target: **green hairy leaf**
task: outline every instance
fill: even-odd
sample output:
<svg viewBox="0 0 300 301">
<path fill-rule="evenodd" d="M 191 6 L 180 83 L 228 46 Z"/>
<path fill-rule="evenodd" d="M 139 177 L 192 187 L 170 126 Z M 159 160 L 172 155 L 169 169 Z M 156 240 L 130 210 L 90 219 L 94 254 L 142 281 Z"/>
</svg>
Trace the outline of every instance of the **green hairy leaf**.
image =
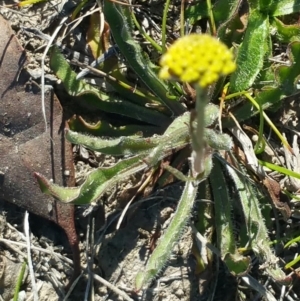
<svg viewBox="0 0 300 301">
<path fill-rule="evenodd" d="M 268 16 L 264 15 L 257 11 L 253 11 L 250 15 L 246 32 L 241 46 L 239 47 L 236 61 L 237 65 L 237 69 L 235 73 L 231 76 L 230 83 L 230 91 L 235 92 L 246 90 L 251 87 L 257 77 L 263 66 L 264 60 L 265 55 L 268 47 L 269 35 L 269 23 Z"/>
<path fill-rule="evenodd" d="M 163 127 L 170 123 L 170 119 L 163 114 L 155 110 L 147 109 L 146 107 L 137 105 L 121 98 L 115 95 L 109 95 L 90 85 L 81 80 L 76 80 L 76 73 L 71 68 L 57 47 L 53 47 L 51 57 L 50 64 L 51 68 L 57 76 L 57 77 L 61 79 L 65 88 L 69 95 L 78 97 L 80 105 L 93 109 L 98 109 L 106 112 L 118 114 L 142 121 L 151 124 L 160 125 Z"/>
<path fill-rule="evenodd" d="M 236 191 L 238 192 L 244 215 L 245 223 L 247 230 L 247 235 L 249 239 L 248 243 L 258 258 L 261 264 L 263 264 L 265 270 L 269 276 L 280 283 L 287 284 L 289 281 L 285 274 L 278 265 L 278 261 L 272 249 L 268 233 L 260 207 L 259 201 L 255 193 L 254 189 L 251 185 L 248 180 L 245 180 L 245 176 L 238 173 L 230 166 L 226 164 L 226 168 L 236 187 Z"/>
<path fill-rule="evenodd" d="M 218 246 L 221 253 L 221 258 L 226 264 L 232 274 L 237 275 L 242 275 L 248 272 L 250 268 L 250 258 L 244 257 L 238 253 L 236 246 L 234 235 L 234 228 L 231 216 L 232 216 L 232 206 L 229 194 L 228 193 L 226 180 L 222 170 L 222 166 L 218 160 L 214 160 L 214 165 L 211 173 L 210 180 L 213 195 L 215 212 L 216 228 Z"/>
<path fill-rule="evenodd" d="M 151 255 L 146 266 L 145 270 L 139 272 L 136 278 L 136 290 L 139 291 L 142 287 L 150 282 L 162 269 L 166 263 L 168 259 L 171 254 L 174 244 L 180 239 L 181 235 L 186 224 L 189 219 L 189 215 L 195 200 L 196 195 L 198 186 L 196 182 L 190 180 L 187 181 L 182 195 L 180 200 L 175 214 L 168 228 L 162 237 L 160 238 L 159 243 Z"/>
<path fill-rule="evenodd" d="M 105 1 L 104 6 L 104 12 L 107 22 L 109 23 L 112 34 L 120 50 L 137 75 L 151 92 L 156 95 L 167 108 L 169 108 L 171 114 L 179 115 L 185 111 L 182 105 L 177 100 L 171 99 L 168 97 L 169 92 L 166 84 L 161 81 L 151 68 L 143 56 L 141 49 L 138 43 L 136 43 L 131 34 L 132 24 L 130 17 L 129 6 L 123 6 L 112 1 Z"/>
</svg>

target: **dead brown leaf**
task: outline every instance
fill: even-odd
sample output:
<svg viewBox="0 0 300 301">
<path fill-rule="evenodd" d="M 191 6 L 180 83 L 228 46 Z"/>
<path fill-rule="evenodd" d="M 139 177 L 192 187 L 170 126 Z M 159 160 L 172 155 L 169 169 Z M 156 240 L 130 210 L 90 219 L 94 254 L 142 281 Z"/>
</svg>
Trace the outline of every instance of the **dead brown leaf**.
<svg viewBox="0 0 300 301">
<path fill-rule="evenodd" d="M 65 230 L 73 252 L 74 260 L 74 275 L 78 275 L 80 266 L 78 242 L 74 221 L 74 206 L 61 204 L 51 197 L 41 193 L 38 185 L 33 176 L 34 172 L 41 172 L 56 183 L 60 185 L 75 186 L 74 170 L 71 145 L 65 141 L 64 132 L 65 123 L 61 106 L 54 93 L 47 93 L 45 102 L 48 128 L 46 132 L 41 107 L 41 99 L 38 86 L 28 84 L 29 74 L 23 69 L 27 62 L 26 54 L 18 42 L 7 22 L 0 15 L 0 70 L 1 74 L 0 87 L 0 201 L 7 201 L 54 222 Z"/>
<path fill-rule="evenodd" d="M 276 181 L 275 180 L 268 177 L 265 177 L 262 181 L 263 185 L 267 188 L 268 191 L 272 201 L 275 206 L 282 214 L 285 220 L 289 219 L 291 215 L 291 210 L 288 204 L 288 199 L 283 197 L 285 196 L 284 195 L 281 191 L 280 184 Z"/>
</svg>

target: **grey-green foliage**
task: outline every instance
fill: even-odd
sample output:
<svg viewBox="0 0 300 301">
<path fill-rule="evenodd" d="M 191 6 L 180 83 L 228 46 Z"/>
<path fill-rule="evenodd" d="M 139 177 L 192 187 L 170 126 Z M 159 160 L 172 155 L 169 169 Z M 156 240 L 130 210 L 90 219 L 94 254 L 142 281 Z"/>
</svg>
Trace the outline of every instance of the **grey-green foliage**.
<svg viewBox="0 0 300 301">
<path fill-rule="evenodd" d="M 72 203 L 76 205 L 97 202 L 106 190 L 111 188 L 126 177 L 130 175 L 150 167 L 156 166 L 161 160 L 176 150 L 183 148 L 191 142 L 190 134 L 191 116 L 188 111 L 174 120 L 165 131 L 163 135 L 158 135 L 147 138 L 132 136 L 113 139 L 98 138 L 76 133 L 72 131 L 67 131 L 67 137 L 72 143 L 84 145 L 88 148 L 109 154 L 118 155 L 130 155 L 130 157 L 119 161 L 116 165 L 106 168 L 99 168 L 93 171 L 89 174 L 82 185 L 78 187 L 61 187 L 54 184 L 41 175 L 36 174 L 38 181 L 43 192 L 50 194 L 59 200 L 66 203 Z M 193 178 L 191 174 L 186 180 L 186 184 L 175 214 L 167 230 L 159 242 L 157 247 L 151 256 L 144 271 L 137 276 L 136 285 L 138 290 L 148 283 L 156 276 L 166 263 L 172 251 L 174 245 L 179 239 L 184 227 L 189 219 L 190 213 L 194 203 L 199 183 L 209 175 L 212 167 L 212 152 L 209 148 L 218 149 L 229 149 L 232 143 L 229 135 L 218 133 L 211 129 L 204 129 L 207 133 L 204 137 L 208 145 L 204 160 L 204 171 L 198 178 Z M 219 108 L 209 103 L 205 108 L 205 117 L 202 123 L 206 126 L 212 126 L 214 123 L 219 113 Z"/>
<path fill-rule="evenodd" d="M 226 168 L 236 187 L 236 190 L 239 196 L 244 215 L 245 223 L 249 239 L 249 245 L 252 249 L 262 265 L 268 275 L 280 283 L 285 284 L 289 283 L 289 279 L 278 265 L 278 261 L 271 247 L 271 244 L 266 225 L 261 210 L 258 198 L 256 196 L 254 189 L 248 180 L 249 179 L 245 179 L 246 175 L 242 175 L 241 173 L 237 172 L 230 166 L 226 164 Z"/>
<path fill-rule="evenodd" d="M 189 138 L 189 133 L 190 113 L 186 112 L 186 113 L 178 117 L 172 122 L 163 135 L 156 135 L 150 138 L 146 138 L 138 136 L 121 137 L 114 139 L 109 139 L 87 135 L 69 130 L 66 133 L 66 138 L 72 143 L 82 145 L 88 148 L 105 154 L 116 155 L 135 155 L 148 152 L 155 147 L 161 144 L 165 145 L 169 140 L 175 149 L 176 145 L 175 141 L 178 141 L 180 137 L 185 138 L 188 142 Z M 221 134 L 214 130 L 210 129 L 205 129 L 205 138 L 207 142 L 213 149 L 220 150 L 229 150 L 232 145 L 231 138 L 225 134 Z M 205 127 L 211 126 L 215 121 L 219 113 L 219 109 L 216 105 L 208 104 L 205 109 L 205 114 L 204 123 Z"/>
<path fill-rule="evenodd" d="M 178 240 L 181 236 L 183 230 L 189 218 L 189 215 L 195 199 L 198 187 L 198 183 L 192 180 L 187 180 L 183 193 L 180 200 L 175 214 L 168 228 L 164 234 L 159 241 L 158 245 L 154 250 L 149 259 L 145 268 L 137 274 L 136 279 L 136 290 L 140 290 L 144 286 L 148 284 L 162 269 L 165 265 L 173 249 L 174 245 Z"/>
<path fill-rule="evenodd" d="M 162 269 L 165 265 L 173 249 L 174 245 L 180 238 L 184 228 L 189 220 L 191 210 L 195 200 L 199 183 L 209 176 L 212 169 L 212 158 L 211 151 L 208 146 L 203 152 L 204 156 L 202 159 L 203 161 L 204 170 L 194 178 L 192 173 L 186 178 L 186 182 L 184 190 L 173 218 L 168 228 L 160 239 L 157 246 L 151 255 L 144 270 L 138 273 L 136 280 L 136 290 L 139 290 L 149 283 Z M 222 149 L 229 150 L 232 145 L 232 140 L 228 135 L 217 133 L 213 130 L 204 128 L 205 135 L 204 139 L 209 146 L 215 149 Z M 205 126 L 212 125 L 216 119 L 219 111 L 217 107 L 211 104 L 205 105 L 205 117 L 203 123 Z M 185 179 L 180 172 L 174 172 L 175 177 L 176 176 L 180 175 L 180 179 Z M 192 165 L 196 159 L 197 161 L 197 156 L 193 157 L 194 152 L 192 152 Z M 247 262 L 242 262 L 242 265 L 247 267 Z M 229 258 L 231 261 L 235 260 L 235 258 Z M 173 172 L 169 167 L 168 171 Z M 191 120 L 191 125 L 195 120 Z"/>
</svg>

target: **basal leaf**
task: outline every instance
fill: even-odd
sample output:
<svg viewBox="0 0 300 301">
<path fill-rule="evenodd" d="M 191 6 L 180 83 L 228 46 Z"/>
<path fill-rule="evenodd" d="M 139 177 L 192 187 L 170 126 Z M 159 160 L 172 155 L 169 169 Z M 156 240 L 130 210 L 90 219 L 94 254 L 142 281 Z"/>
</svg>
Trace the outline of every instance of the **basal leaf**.
<svg viewBox="0 0 300 301">
<path fill-rule="evenodd" d="M 222 0 L 216 2 L 213 8 L 214 16 L 217 29 L 217 36 L 226 44 L 230 47 L 232 47 L 232 43 L 239 43 L 244 31 L 245 24 L 242 23 L 241 18 L 239 14 L 240 7 L 243 2 L 239 0 L 230 1 Z"/>
<path fill-rule="evenodd" d="M 60 52 L 57 47 L 53 47 L 51 55 L 50 64 L 51 68 L 62 81 L 67 92 L 72 96 L 78 97 L 80 105 L 95 109 L 99 109 L 104 111 L 130 117 L 134 119 L 164 127 L 170 123 L 170 119 L 160 112 L 146 108 L 145 105 L 140 106 L 123 99 L 115 95 L 109 95 L 90 85 L 81 80 L 76 80 L 76 74 L 70 67 L 63 56 Z"/>
<path fill-rule="evenodd" d="M 275 87 L 266 87 L 262 90 L 256 93 L 255 100 L 261 105 L 264 110 L 278 104 L 282 99 L 291 95 L 299 92 L 298 85 L 298 81 L 300 78 L 300 61 L 296 58 L 300 57 L 300 42 L 293 42 L 288 46 L 287 53 L 289 57 L 290 62 L 290 66 L 279 66 L 275 71 L 275 78 L 276 80 Z M 241 121 L 249 118 L 259 112 L 255 109 L 254 109 L 251 103 L 244 103 L 243 106 L 239 107 L 232 112 L 237 120 Z M 223 124 L 223 128 L 229 127 L 234 125 L 234 122 L 230 119 L 224 117 Z"/>
<path fill-rule="evenodd" d="M 66 131 L 66 136 L 69 141 L 74 144 L 80 144 L 92 150 L 111 155 L 137 155 L 143 153 L 148 153 L 153 149 L 160 146 L 162 151 L 167 151 L 168 149 L 183 148 L 189 141 L 189 129 L 188 125 L 190 113 L 185 113 L 175 119 L 167 129 L 163 135 L 155 135 L 152 137 L 145 138 L 138 136 L 121 137 L 114 139 L 108 139 L 97 137 L 93 137 L 83 134 L 71 131 L 71 130 Z"/>
<path fill-rule="evenodd" d="M 247 229 L 247 233 L 249 241 L 248 243 L 261 263 L 264 264 L 264 269 L 269 276 L 280 283 L 287 284 L 290 280 L 279 266 L 277 262 L 277 259 L 271 247 L 270 240 L 260 206 L 259 200 L 255 192 L 255 189 L 246 178 L 246 176 L 236 172 L 233 168 L 226 164 L 225 166 L 230 176 L 233 181 L 240 199 L 241 204 Z"/>
<path fill-rule="evenodd" d="M 125 155 L 127 156 L 145 152 L 150 150 L 155 147 L 162 142 L 160 137 L 144 138 L 136 136 L 123 137 L 114 139 L 102 139 L 99 137 L 93 137 L 82 134 L 69 130 L 65 132 L 67 138 L 71 143 L 81 145 L 86 147 L 89 149 L 100 152 L 104 154 L 108 154 L 116 156 Z"/>
<path fill-rule="evenodd" d="M 194 24 L 198 21 L 208 16 L 207 7 L 206 3 L 204 2 L 197 2 L 192 5 L 187 6 L 185 10 L 185 18 L 189 20 L 190 24 Z"/>
<path fill-rule="evenodd" d="M 268 9 L 270 17 L 271 16 L 279 16 L 286 15 L 294 13 L 299 12 L 300 6 L 300 0 L 281 0 L 279 1 L 273 1 L 273 2 L 269 7 Z"/>
<path fill-rule="evenodd" d="M 97 137 L 117 137 L 135 135 L 146 137 L 150 136 L 154 134 L 160 134 L 158 127 L 147 125 L 140 125 L 132 124 L 134 125 L 115 126 L 102 119 L 95 124 L 91 124 L 87 122 L 80 116 L 74 115 L 68 122 L 69 128 L 73 131 L 85 133 L 90 134 Z"/>
<path fill-rule="evenodd" d="M 261 12 L 263 13 L 267 13 L 269 9 L 270 6 L 275 5 L 272 3 L 277 2 L 279 1 L 275 0 L 255 0 L 253 1 L 249 1 L 249 2 L 251 9 L 257 9 Z"/>
<path fill-rule="evenodd" d="M 128 63 L 146 87 L 155 95 L 160 99 L 162 105 L 166 106 L 169 110 L 171 115 L 175 114 L 177 116 L 181 114 L 185 111 L 184 107 L 178 101 L 176 95 L 170 96 L 170 91 L 165 83 L 161 80 L 158 77 L 149 64 L 149 63 L 142 54 L 142 50 L 139 44 L 132 38 L 132 26 L 130 10 L 127 6 L 118 4 L 112 1 L 105 0 L 103 10 L 106 20 L 109 24 L 114 39 L 125 58 Z"/>
<path fill-rule="evenodd" d="M 213 8 L 214 16 L 217 27 L 224 23 L 228 23 L 237 13 L 242 1 L 240 0 L 220 0 L 215 3 Z"/>
<path fill-rule="evenodd" d="M 280 42 L 285 43 L 289 43 L 295 41 L 299 41 L 300 39 L 300 28 L 299 24 L 287 25 L 277 18 L 273 18 L 272 21 L 272 26 L 275 30 L 276 31 L 275 36 Z"/>
<path fill-rule="evenodd" d="M 252 85 L 259 74 L 263 66 L 265 55 L 267 51 L 268 47 L 269 27 L 269 21 L 268 16 L 262 14 L 257 11 L 253 11 L 249 17 L 249 21 L 244 39 L 241 46 L 239 48 L 237 57 L 236 61 L 237 65 L 237 69 L 235 73 L 231 76 L 230 83 L 230 89 L 232 92 L 236 92 L 245 90 L 252 86 Z"/>
<path fill-rule="evenodd" d="M 211 184 L 214 203 L 215 219 L 216 220 L 215 225 L 216 229 L 218 246 L 221 254 L 221 258 L 226 264 L 232 274 L 237 275 L 241 275 L 247 273 L 250 267 L 250 258 L 244 257 L 238 253 L 234 236 L 234 230 L 233 223 L 231 217 L 232 210 L 232 206 L 227 188 L 227 184 L 222 170 L 221 165 L 216 159 L 209 179 Z"/>
<path fill-rule="evenodd" d="M 151 281 L 161 270 L 165 265 L 167 261 L 171 254 L 174 244 L 178 241 L 182 234 L 183 230 L 187 223 L 189 219 L 191 210 L 193 206 L 196 196 L 198 188 L 197 182 L 191 181 L 187 181 L 174 216 L 163 236 L 161 237 L 157 246 L 154 250 L 149 259 L 145 268 L 141 271 L 140 271 L 136 277 L 136 282 L 135 286 L 137 291 L 141 289 Z"/>
<path fill-rule="evenodd" d="M 114 140 L 111 140 L 113 145 L 109 145 L 110 141 L 96 138 L 102 146 L 106 143 L 111 152 L 122 151 L 122 155 L 127 150 L 130 154 L 134 153 L 138 153 L 139 155 L 126 159 L 122 160 L 113 166 L 108 168 L 99 168 L 87 175 L 85 182 L 79 187 L 66 188 L 54 184 L 40 174 L 35 175 L 43 192 L 51 195 L 62 202 L 67 203 L 71 203 L 77 205 L 88 204 L 92 202 L 96 202 L 102 196 L 104 192 L 111 188 L 119 182 L 125 179 L 126 177 L 143 170 L 156 164 L 161 160 L 172 153 L 173 149 L 182 148 L 189 143 L 189 113 L 185 113 L 175 119 L 163 135 L 159 138 L 154 137 L 144 139 L 138 143 L 131 137 L 126 137 Z M 127 144 L 122 145 L 122 140 L 127 139 Z M 161 139 L 159 143 L 151 143 L 157 139 Z M 85 135 L 84 139 L 88 139 Z"/>
<path fill-rule="evenodd" d="M 300 57 L 300 42 L 296 41 L 291 43 L 290 43 L 287 49 L 287 53 L 290 60 L 290 66 L 282 66 L 278 67 L 275 73 L 276 76 L 279 82 L 280 88 L 284 94 L 288 96 L 294 93 L 299 92 L 299 89 L 297 88 L 297 84 L 300 77 L 300 62 L 298 58 Z"/>
<path fill-rule="evenodd" d="M 59 186 L 48 180 L 45 177 L 38 173 L 34 174 L 37 180 L 43 193 L 51 195 L 63 203 L 71 203 L 77 205 L 89 204 L 93 202 L 97 202 L 106 190 L 114 187 L 118 182 L 129 176 L 146 168 L 147 164 L 143 162 L 144 156 L 142 155 L 123 160 L 111 167 L 105 168 L 99 168 L 87 175 L 87 177 L 83 184 L 79 187 L 65 187 Z"/>
</svg>

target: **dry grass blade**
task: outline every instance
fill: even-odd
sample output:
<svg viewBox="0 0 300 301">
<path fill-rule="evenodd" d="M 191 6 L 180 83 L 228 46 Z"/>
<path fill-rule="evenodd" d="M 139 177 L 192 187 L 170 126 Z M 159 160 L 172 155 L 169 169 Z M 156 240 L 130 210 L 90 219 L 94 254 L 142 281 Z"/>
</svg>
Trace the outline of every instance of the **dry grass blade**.
<svg viewBox="0 0 300 301">
<path fill-rule="evenodd" d="M 27 253 L 27 260 L 31 282 L 32 289 L 33 291 L 34 301 L 38 301 L 39 300 L 37 288 L 36 283 L 35 276 L 32 259 L 31 255 L 31 251 L 30 234 L 28 218 L 29 216 L 27 211 L 25 212 L 24 221 L 24 231 L 26 239 Z"/>
</svg>

